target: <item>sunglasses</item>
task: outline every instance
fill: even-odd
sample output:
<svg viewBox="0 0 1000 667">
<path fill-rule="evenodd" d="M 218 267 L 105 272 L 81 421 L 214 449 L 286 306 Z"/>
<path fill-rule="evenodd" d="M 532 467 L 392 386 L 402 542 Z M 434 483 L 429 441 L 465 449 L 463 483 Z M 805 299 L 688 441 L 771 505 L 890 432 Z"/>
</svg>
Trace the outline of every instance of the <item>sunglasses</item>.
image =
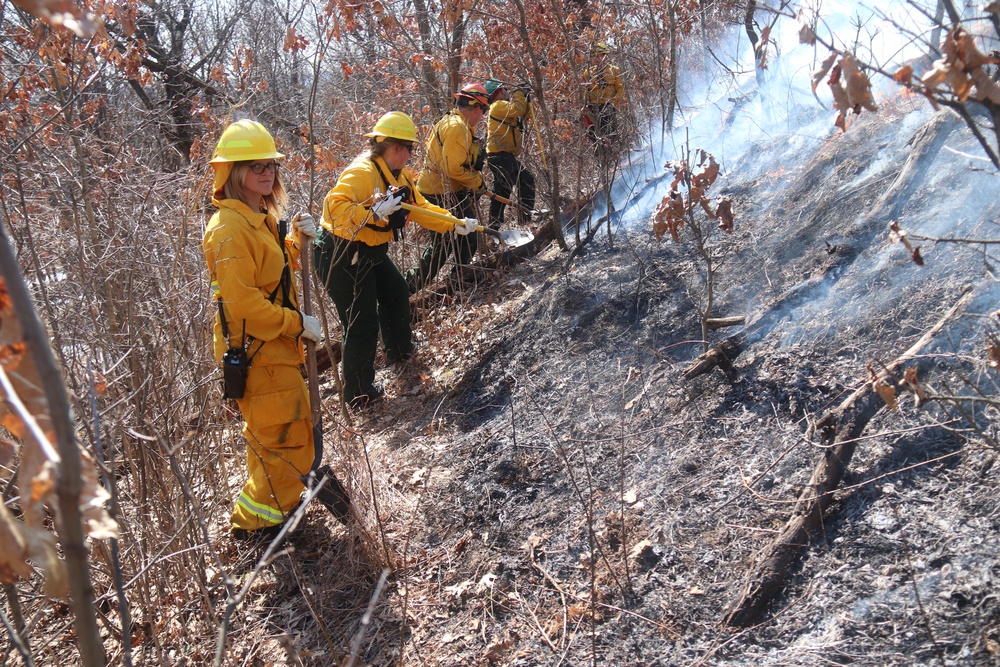
<svg viewBox="0 0 1000 667">
<path fill-rule="evenodd" d="M 408 153 L 412 154 L 415 149 L 415 147 L 413 143 L 400 143 L 397 145 L 399 145 L 403 148 L 408 151 Z"/>
<path fill-rule="evenodd" d="M 263 164 L 257 163 L 249 165 L 249 168 L 254 174 L 259 175 L 263 174 L 267 171 L 272 171 L 276 174 L 279 170 L 280 164 L 276 162 L 270 162 Z"/>
</svg>

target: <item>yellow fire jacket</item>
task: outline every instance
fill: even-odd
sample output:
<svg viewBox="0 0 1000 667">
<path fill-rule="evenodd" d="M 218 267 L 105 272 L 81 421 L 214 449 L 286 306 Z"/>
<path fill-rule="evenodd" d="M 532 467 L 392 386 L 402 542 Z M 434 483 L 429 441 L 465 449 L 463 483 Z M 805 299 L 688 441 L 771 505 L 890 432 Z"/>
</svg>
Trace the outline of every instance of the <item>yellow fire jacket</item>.
<svg viewBox="0 0 1000 667">
<path fill-rule="evenodd" d="M 473 167 L 477 155 L 472 131 L 464 117 L 457 109 L 453 109 L 436 124 L 427 141 L 425 162 L 417 183 L 419 190 L 426 194 L 440 195 L 468 188 L 476 190 L 483 186 L 483 175 Z"/>
<path fill-rule="evenodd" d="M 519 157 L 522 150 L 523 136 L 523 123 L 530 110 L 530 103 L 524 91 L 516 90 L 511 100 L 498 100 L 491 105 L 489 110 L 487 144 L 486 146 L 487 154 L 507 152 Z"/>
<path fill-rule="evenodd" d="M 624 88 L 620 69 L 614 64 L 606 63 L 602 69 L 595 65 L 587 68 L 584 73 L 584 81 L 586 88 L 588 104 L 600 105 L 610 102 L 619 106 L 624 100 Z"/>
<path fill-rule="evenodd" d="M 408 186 L 412 193 L 409 203 L 426 210 L 446 215 L 456 222 L 450 223 L 420 212 L 410 212 L 409 218 L 427 229 L 442 233 L 451 232 L 458 221 L 446 210 L 427 201 L 414 184 L 414 175 L 410 168 L 404 167 L 395 178 L 381 157 L 372 159 L 365 155 L 357 158 L 343 171 L 335 185 L 325 197 L 322 225 L 329 233 L 348 240 L 359 241 L 371 246 L 377 246 L 391 241 L 393 236 L 386 220 L 375 219 L 370 209 L 376 200 L 374 194 L 376 189 L 385 194 L 389 186 Z"/>
<path fill-rule="evenodd" d="M 299 252 L 290 238 L 285 240 L 285 250 L 290 264 L 288 308 L 280 283 L 286 259 L 278 242 L 277 222 L 272 215 L 252 211 L 240 200 L 213 198 L 213 204 L 219 209 L 210 220 L 203 236 L 203 252 L 207 262 L 215 301 L 222 299 L 232 346 L 240 346 L 245 335 L 255 338 L 247 353 L 253 356 L 253 364 L 300 364 L 303 359 L 301 340 L 302 319 L 297 309 L 297 290 L 294 271 Z M 227 348 L 216 303 L 213 342 L 215 356 L 220 362 Z M 273 302 L 268 298 L 274 293 Z"/>
</svg>

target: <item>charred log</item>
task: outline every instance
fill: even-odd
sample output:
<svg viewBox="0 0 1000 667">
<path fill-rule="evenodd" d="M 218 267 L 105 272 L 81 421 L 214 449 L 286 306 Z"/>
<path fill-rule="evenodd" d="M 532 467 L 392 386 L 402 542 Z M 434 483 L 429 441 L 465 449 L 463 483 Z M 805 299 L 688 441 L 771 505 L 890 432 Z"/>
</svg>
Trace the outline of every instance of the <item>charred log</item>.
<svg viewBox="0 0 1000 667">
<path fill-rule="evenodd" d="M 317 346 L 316 350 L 317 372 L 321 374 L 336 368 L 336 364 L 340 362 L 342 356 L 341 341 L 327 341 L 326 345 Z"/>
<path fill-rule="evenodd" d="M 814 277 L 792 288 L 784 293 L 766 309 L 755 315 L 745 329 L 727 338 L 694 360 L 684 371 L 683 378 L 689 380 L 709 372 L 718 366 L 729 376 L 732 372 L 731 363 L 748 347 L 761 339 L 777 325 L 791 310 L 808 301 L 825 280 L 829 272 L 829 266 L 822 275 Z"/>
<path fill-rule="evenodd" d="M 738 600 L 732 605 L 724 620 L 728 625 L 742 627 L 752 625 L 771 600 L 779 594 L 790 571 L 812 539 L 821 534 L 825 512 L 834 499 L 834 493 L 844 476 L 855 451 L 859 438 L 869 422 L 886 404 L 873 388 L 874 383 L 868 382 L 854 392 L 836 408 L 827 412 L 815 426 L 823 453 L 784 527 L 753 568 Z M 904 386 L 893 374 L 906 363 L 912 360 L 919 375 L 933 363 L 930 358 L 914 359 L 918 352 L 930 342 L 940 329 L 970 302 L 973 292 L 969 289 L 939 321 L 902 355 L 889 365 L 876 381 L 888 383 L 899 392 Z"/>
<path fill-rule="evenodd" d="M 734 335 L 724 340 L 696 359 L 684 372 L 684 379 L 689 380 L 706 373 L 719 366 L 728 376 L 732 371 L 732 362 L 744 349 L 745 338 L 741 335 Z"/>
<path fill-rule="evenodd" d="M 706 327 L 710 330 L 717 330 L 722 328 L 726 328 L 745 323 L 746 318 L 742 316 L 730 316 L 732 317 L 712 318 L 707 318 L 705 321 Z"/>
</svg>

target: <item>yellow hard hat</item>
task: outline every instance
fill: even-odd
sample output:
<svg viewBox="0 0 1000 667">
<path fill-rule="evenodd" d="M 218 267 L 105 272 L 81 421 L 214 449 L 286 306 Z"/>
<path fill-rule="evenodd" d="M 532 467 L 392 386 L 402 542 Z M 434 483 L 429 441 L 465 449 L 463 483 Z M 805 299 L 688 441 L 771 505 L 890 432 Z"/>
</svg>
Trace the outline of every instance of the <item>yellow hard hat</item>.
<svg viewBox="0 0 1000 667">
<path fill-rule="evenodd" d="M 591 53 L 597 55 L 606 54 L 610 54 L 610 49 L 607 43 L 603 42 L 598 42 L 593 45 L 591 49 Z"/>
<path fill-rule="evenodd" d="M 283 154 L 277 151 L 273 137 L 260 123 L 250 120 L 241 120 L 229 125 L 219 139 L 212 158 L 209 163 L 214 165 L 237 162 L 275 158 L 284 158 Z"/>
<path fill-rule="evenodd" d="M 387 138 L 413 142 L 418 141 L 414 122 L 406 113 L 399 111 L 390 111 L 379 118 L 370 132 L 362 135 L 369 138 L 377 138 L 377 142 Z"/>
</svg>

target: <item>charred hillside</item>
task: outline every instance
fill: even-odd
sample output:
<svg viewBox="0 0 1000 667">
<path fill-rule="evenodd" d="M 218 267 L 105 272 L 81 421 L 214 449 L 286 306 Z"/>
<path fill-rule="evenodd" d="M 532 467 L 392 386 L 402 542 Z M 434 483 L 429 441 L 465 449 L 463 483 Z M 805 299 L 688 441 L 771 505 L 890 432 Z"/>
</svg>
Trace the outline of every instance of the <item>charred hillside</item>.
<svg viewBox="0 0 1000 667">
<path fill-rule="evenodd" d="M 1000 507 L 996 491 L 1000 394 L 1000 228 L 1000 2 L 814 0 L 620 3 L 267 3 L 102 3 L 21 1 L 3 15 L 0 208 L 0 625 L 0 664 L 48 665 L 577 666 L 1000 665 Z M 425 196 L 482 183 L 487 190 L 437 237 L 406 213 L 389 181 L 422 183 Z M 478 245 L 471 263 L 453 257 L 412 296 L 386 262 L 408 273 L 453 229 Z M 263 227 L 244 214 L 285 199 Z M 346 345 L 348 381 L 342 379 L 345 327 L 371 345 Z M 480 164 L 462 123 L 494 154 Z M 282 246 L 279 218 L 286 217 L 299 251 Z M 309 217 L 327 229 L 309 256 Z M 366 368 L 357 397 L 350 360 Z M 301 322 L 306 362 L 297 377 Z M 217 338 L 228 308 L 232 336 Z"/>
<path fill-rule="evenodd" d="M 497 309 L 479 302 L 505 295 L 503 311 L 465 341 L 483 352 L 447 395 L 399 396 L 364 424 L 389 434 L 402 419 L 413 438 L 383 451 L 401 494 L 420 496 L 411 547 L 417 553 L 385 605 L 396 609 L 401 589 L 420 612 L 404 624 L 415 649 L 442 664 L 590 664 L 814 664 L 818 659 L 859 664 L 993 664 L 999 631 L 995 586 L 998 509 L 991 483 L 995 453 L 989 443 L 995 408 L 962 410 L 933 400 L 919 409 L 907 398 L 895 410 L 881 409 L 867 424 L 818 532 L 787 572 L 779 593 L 747 630 L 732 629 L 723 621 L 747 584 L 756 560 L 781 530 L 824 450 L 816 422 L 926 333 L 971 289 L 969 301 L 919 353 L 932 359 L 920 381 L 942 393 L 996 392 L 984 353 L 996 291 L 978 248 L 944 243 L 924 247 L 926 266 L 916 266 L 902 245 L 890 243 L 888 221 L 895 218 L 915 233 L 950 226 L 953 235 L 983 236 L 994 232 L 996 175 L 976 170 L 960 152 L 972 139 L 955 122 L 903 102 L 882 116 L 864 117 L 797 163 L 741 180 L 739 164 L 727 168 L 721 190 L 735 199 L 739 222 L 718 273 L 719 313 L 747 315 L 748 336 L 728 378 L 717 370 L 686 381 L 682 372 L 702 351 L 690 272 L 697 269 L 683 245 L 656 242 L 640 222 L 622 229 L 614 251 L 598 240 L 566 270 L 555 248 L 510 272 L 489 296 L 473 294 L 469 312 Z M 388 661 L 385 645 L 367 656 L 376 665 Z M 447 352 L 427 366 L 447 363 Z"/>
</svg>

